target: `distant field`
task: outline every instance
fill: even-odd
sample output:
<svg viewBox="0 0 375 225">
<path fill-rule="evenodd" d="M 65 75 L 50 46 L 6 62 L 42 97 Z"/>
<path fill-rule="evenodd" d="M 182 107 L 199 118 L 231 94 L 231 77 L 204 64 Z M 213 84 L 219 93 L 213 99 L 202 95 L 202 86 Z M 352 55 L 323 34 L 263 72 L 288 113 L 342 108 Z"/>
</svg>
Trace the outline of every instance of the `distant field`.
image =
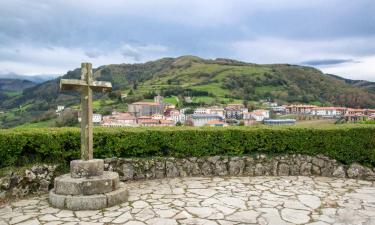
<svg viewBox="0 0 375 225">
<path fill-rule="evenodd" d="M 10 97 L 12 97 L 17 96 L 22 94 L 22 91 L 5 91 L 5 94 Z"/>
<path fill-rule="evenodd" d="M 164 102 L 176 105 L 178 104 L 178 100 L 177 96 L 170 96 L 172 97 L 168 97 L 164 98 Z"/>
<path fill-rule="evenodd" d="M 15 128 L 42 128 L 55 127 L 55 119 L 53 119 L 51 120 L 44 121 L 33 123 L 29 123 L 18 126 Z"/>
<path fill-rule="evenodd" d="M 336 126 L 341 126 L 339 125 L 334 124 L 335 122 L 335 120 L 329 119 L 322 119 L 320 120 L 311 120 L 297 121 L 296 125 L 294 126 L 299 127 L 305 127 L 307 128 L 312 127 L 316 127 L 329 126 L 327 127 Z"/>
</svg>

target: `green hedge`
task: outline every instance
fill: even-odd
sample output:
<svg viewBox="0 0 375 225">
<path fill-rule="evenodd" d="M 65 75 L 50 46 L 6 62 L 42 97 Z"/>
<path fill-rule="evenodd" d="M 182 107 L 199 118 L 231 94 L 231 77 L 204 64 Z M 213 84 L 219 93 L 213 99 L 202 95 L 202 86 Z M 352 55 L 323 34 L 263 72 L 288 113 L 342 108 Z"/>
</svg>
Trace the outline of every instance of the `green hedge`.
<svg viewBox="0 0 375 225">
<path fill-rule="evenodd" d="M 354 162 L 375 166 L 375 125 L 365 125 L 351 126 L 339 125 L 335 127 L 323 129 L 303 128 L 248 128 L 244 127 L 216 128 L 194 128 L 184 127 L 162 128 L 129 128 L 125 129 L 115 128 L 96 128 L 94 132 L 94 154 L 96 158 L 113 157 L 136 157 L 169 156 L 179 157 L 192 156 L 227 155 L 247 155 L 256 153 L 275 154 L 292 154 L 296 153 L 313 155 L 323 154 L 347 164 Z M 21 166 L 28 163 L 41 162 L 66 162 L 72 159 L 79 158 L 80 142 L 79 129 L 73 128 L 58 128 L 54 129 L 46 129 L 0 130 L 0 167 L 13 166 Z"/>
</svg>

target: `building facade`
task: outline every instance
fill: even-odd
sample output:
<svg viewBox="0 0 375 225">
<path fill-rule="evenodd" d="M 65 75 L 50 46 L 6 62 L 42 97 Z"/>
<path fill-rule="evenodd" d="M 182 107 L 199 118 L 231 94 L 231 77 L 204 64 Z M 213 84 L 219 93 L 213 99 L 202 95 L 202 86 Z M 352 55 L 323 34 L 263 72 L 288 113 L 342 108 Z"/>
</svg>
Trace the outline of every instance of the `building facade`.
<svg viewBox="0 0 375 225">
<path fill-rule="evenodd" d="M 345 113 L 346 112 L 346 108 L 342 107 L 315 107 L 317 108 L 312 108 L 310 114 L 313 115 L 324 117 L 336 117 L 343 116 Z"/>
<path fill-rule="evenodd" d="M 203 126 L 207 124 L 208 122 L 213 121 L 221 121 L 222 119 L 223 118 L 217 115 L 211 114 L 194 114 L 190 116 L 192 117 L 191 118 L 194 126 Z"/>
<path fill-rule="evenodd" d="M 225 108 L 225 118 L 230 119 L 243 119 L 243 115 L 248 112 L 248 109 L 242 104 L 228 104 Z"/>
<path fill-rule="evenodd" d="M 128 110 L 132 115 L 136 117 L 147 116 L 151 116 L 155 114 L 163 114 L 164 112 L 164 106 L 162 103 L 152 102 L 134 102 L 136 103 L 128 104 Z"/>
</svg>

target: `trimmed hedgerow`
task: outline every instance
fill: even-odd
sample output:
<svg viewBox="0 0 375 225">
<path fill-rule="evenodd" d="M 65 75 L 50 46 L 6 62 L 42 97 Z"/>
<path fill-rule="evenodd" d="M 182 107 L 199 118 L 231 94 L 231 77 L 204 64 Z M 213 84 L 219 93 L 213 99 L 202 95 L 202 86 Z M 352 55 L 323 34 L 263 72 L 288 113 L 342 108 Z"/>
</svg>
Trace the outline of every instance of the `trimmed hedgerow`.
<svg viewBox="0 0 375 225">
<path fill-rule="evenodd" d="M 225 155 L 248 155 L 257 153 L 272 154 L 306 154 L 310 155 L 323 154 L 346 164 L 355 162 L 375 166 L 375 126 L 369 125 L 359 126 L 339 126 L 325 129 L 303 128 L 253 128 L 239 127 L 217 128 L 199 128 L 181 127 L 159 128 L 96 128 L 94 132 L 94 156 L 98 158 L 111 157 L 142 157 L 165 156 L 179 157 Z M 28 163 L 41 162 L 66 162 L 80 157 L 80 138 L 79 129 L 73 128 L 39 129 L 10 130 L 0 130 L 0 167 L 13 166 L 21 166 Z"/>
</svg>

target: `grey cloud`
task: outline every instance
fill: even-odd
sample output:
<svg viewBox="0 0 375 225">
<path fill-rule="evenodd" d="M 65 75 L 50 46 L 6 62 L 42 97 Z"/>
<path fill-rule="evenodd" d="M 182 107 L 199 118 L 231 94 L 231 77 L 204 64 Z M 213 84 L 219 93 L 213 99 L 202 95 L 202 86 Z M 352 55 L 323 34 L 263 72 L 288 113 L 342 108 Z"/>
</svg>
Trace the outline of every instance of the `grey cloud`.
<svg viewBox="0 0 375 225">
<path fill-rule="evenodd" d="M 296 63 L 285 56 L 303 52 L 305 48 L 316 49 L 318 43 L 332 42 L 332 45 L 323 46 L 317 50 L 318 54 L 298 54 L 295 58 L 299 61 L 306 61 L 312 65 L 346 65 L 341 61 L 336 60 L 355 59 L 375 55 L 375 42 L 370 40 L 375 40 L 375 7 L 374 0 L 316 0 L 312 1 L 290 0 L 204 0 L 192 0 L 188 1 L 168 0 L 149 1 L 145 0 L 110 0 L 102 1 L 80 0 L 0 0 L 0 61 L 29 64 L 48 65 L 49 61 L 42 56 L 34 57 L 34 49 L 47 49 L 59 51 L 60 47 L 69 50 L 79 49 L 83 51 L 83 55 L 94 61 L 106 58 L 113 61 L 114 53 L 118 54 L 117 60 L 132 61 L 142 61 L 165 56 L 192 54 L 210 58 L 223 57 L 238 57 L 231 51 L 231 43 L 235 42 L 273 38 L 279 40 L 287 40 L 289 44 L 286 48 L 300 42 L 308 44 L 296 46 L 294 51 L 283 54 L 279 54 L 285 49 L 271 48 L 272 43 L 266 43 L 256 51 L 245 53 L 253 61 L 272 63 L 274 58 L 284 62 Z M 17 53 L 16 49 L 20 46 L 30 46 L 31 51 L 26 54 L 24 49 Z M 153 46 L 166 46 L 168 50 L 151 48 Z M 73 53 L 76 57 L 85 58 L 79 54 Z M 248 60 L 249 58 L 242 57 L 238 60 Z M 361 40 L 353 43 L 350 39 Z M 18 63 L 11 68 L 19 68 Z M 270 54 L 281 57 L 269 57 Z M 52 60 L 59 60 L 60 55 Z M 67 53 L 60 57 L 68 57 Z M 321 59 L 317 61 L 308 59 Z"/>
<path fill-rule="evenodd" d="M 316 66 L 333 65 L 347 63 L 359 63 L 359 61 L 356 61 L 352 59 L 320 59 L 316 60 L 311 60 L 302 62 L 301 64 L 305 65 Z"/>
<path fill-rule="evenodd" d="M 139 51 L 134 47 L 130 46 L 132 45 L 125 44 L 127 45 L 123 45 L 123 47 L 121 49 L 121 54 L 126 58 L 128 57 L 136 61 L 140 61 L 141 57 L 141 55 Z"/>
<path fill-rule="evenodd" d="M 102 55 L 104 53 L 99 52 L 101 51 L 93 50 L 87 50 L 89 51 L 85 51 L 85 55 L 89 57 L 90 58 L 96 58 Z"/>
</svg>

